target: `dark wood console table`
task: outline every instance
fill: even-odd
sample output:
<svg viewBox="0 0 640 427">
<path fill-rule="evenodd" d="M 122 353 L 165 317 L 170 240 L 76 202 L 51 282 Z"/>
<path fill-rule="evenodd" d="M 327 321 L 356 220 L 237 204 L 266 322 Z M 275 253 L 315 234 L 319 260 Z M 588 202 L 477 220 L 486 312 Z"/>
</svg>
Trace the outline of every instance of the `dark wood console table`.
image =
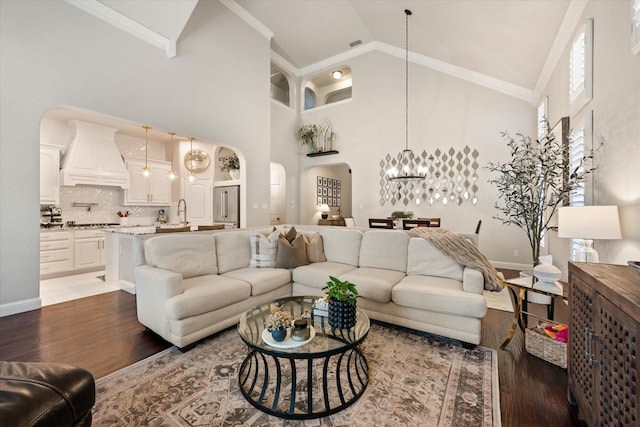
<svg viewBox="0 0 640 427">
<path fill-rule="evenodd" d="M 575 263 L 569 262 L 569 296 L 570 314 L 568 360 L 569 400 L 578 405 L 580 417 L 590 426 L 620 425 L 637 426 L 640 422 L 639 412 L 640 382 L 637 377 L 639 369 L 638 358 L 640 351 L 640 275 L 629 266 L 589 263 Z"/>
<path fill-rule="evenodd" d="M 337 219 L 321 219 L 318 221 L 318 225 L 339 226 L 346 226 L 346 224 L 344 218 L 341 218 Z"/>
</svg>

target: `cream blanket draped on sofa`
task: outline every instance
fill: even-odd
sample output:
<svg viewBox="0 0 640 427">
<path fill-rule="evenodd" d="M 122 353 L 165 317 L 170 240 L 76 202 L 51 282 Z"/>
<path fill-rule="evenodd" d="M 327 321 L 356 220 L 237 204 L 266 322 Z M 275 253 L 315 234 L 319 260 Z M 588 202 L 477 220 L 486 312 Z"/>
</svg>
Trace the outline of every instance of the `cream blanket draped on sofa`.
<svg viewBox="0 0 640 427">
<path fill-rule="evenodd" d="M 476 246 L 461 235 L 454 233 L 442 228 L 421 227 L 417 227 L 409 232 L 409 236 L 423 238 L 430 242 L 433 246 L 441 252 L 454 260 L 464 266 L 478 270 L 482 273 L 484 280 L 484 289 L 490 291 L 500 291 L 503 286 L 498 272 Z"/>
</svg>

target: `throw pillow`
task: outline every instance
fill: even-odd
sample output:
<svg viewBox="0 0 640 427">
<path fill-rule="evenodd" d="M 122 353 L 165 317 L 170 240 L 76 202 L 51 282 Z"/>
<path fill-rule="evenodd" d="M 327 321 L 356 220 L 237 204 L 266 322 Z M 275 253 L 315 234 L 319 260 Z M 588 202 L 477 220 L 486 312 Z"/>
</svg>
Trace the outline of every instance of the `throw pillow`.
<svg viewBox="0 0 640 427">
<path fill-rule="evenodd" d="M 310 263 L 325 262 L 326 258 L 324 252 L 324 248 L 321 234 L 317 232 L 309 236 L 305 236 L 306 240 L 306 250 L 308 259 Z"/>
<path fill-rule="evenodd" d="M 250 267 L 258 268 L 275 267 L 278 244 L 278 236 L 280 235 L 279 231 L 275 230 L 268 236 L 265 236 L 258 232 L 254 231 L 250 231 L 251 258 L 250 263 Z"/>
<path fill-rule="evenodd" d="M 289 243 L 292 243 L 297 236 L 297 231 L 295 228 L 295 226 L 292 226 L 286 234 L 285 237 Z"/>
<path fill-rule="evenodd" d="M 308 265 L 309 263 L 306 251 L 306 244 L 305 237 L 301 234 L 300 234 L 290 243 L 285 236 L 280 235 L 278 238 L 278 246 L 276 260 L 276 267 L 281 268 L 295 268 L 299 266 Z"/>
</svg>

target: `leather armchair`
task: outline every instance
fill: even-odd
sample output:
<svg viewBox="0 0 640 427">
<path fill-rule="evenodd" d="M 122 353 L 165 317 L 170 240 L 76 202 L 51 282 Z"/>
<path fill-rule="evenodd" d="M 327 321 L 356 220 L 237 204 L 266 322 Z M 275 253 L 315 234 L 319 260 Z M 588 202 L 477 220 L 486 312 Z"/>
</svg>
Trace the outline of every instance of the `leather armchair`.
<svg viewBox="0 0 640 427">
<path fill-rule="evenodd" d="M 95 382 L 91 373 L 85 369 L 61 364 L 28 362 L 8 362 L 0 361 L 0 419 L 3 426 L 90 426 L 92 419 L 91 410 L 95 402 Z"/>
</svg>

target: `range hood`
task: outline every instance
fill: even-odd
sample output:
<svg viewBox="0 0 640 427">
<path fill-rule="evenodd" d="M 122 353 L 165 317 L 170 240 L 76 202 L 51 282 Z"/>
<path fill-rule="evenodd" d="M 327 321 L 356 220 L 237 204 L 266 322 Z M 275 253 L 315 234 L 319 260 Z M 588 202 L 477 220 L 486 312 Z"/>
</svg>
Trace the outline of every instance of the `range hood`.
<svg viewBox="0 0 640 427">
<path fill-rule="evenodd" d="M 80 184 L 103 186 L 117 186 L 128 190 L 130 183 L 130 178 L 124 162 L 115 142 L 115 134 L 117 129 L 72 119 L 69 123 L 75 130 L 75 135 L 73 141 L 68 149 L 63 161 L 63 166 L 60 172 L 60 185 L 73 186 Z"/>
</svg>

